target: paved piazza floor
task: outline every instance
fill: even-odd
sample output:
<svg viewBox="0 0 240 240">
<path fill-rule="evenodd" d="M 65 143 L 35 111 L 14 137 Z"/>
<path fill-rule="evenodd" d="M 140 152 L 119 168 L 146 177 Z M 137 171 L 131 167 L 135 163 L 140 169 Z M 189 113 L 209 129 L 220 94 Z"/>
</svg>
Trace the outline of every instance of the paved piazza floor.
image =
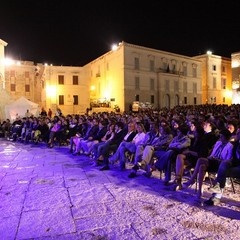
<svg viewBox="0 0 240 240">
<path fill-rule="evenodd" d="M 183 191 L 174 192 L 163 186 L 162 182 L 159 178 L 159 172 L 155 172 L 150 179 L 144 177 L 140 171 L 138 177 L 132 179 L 128 178 L 131 166 L 127 166 L 127 170 L 122 172 L 118 170 L 118 166 L 112 166 L 110 171 L 99 171 L 98 167 L 91 167 L 89 158 L 84 156 L 73 156 L 68 153 L 68 147 L 60 147 L 48 148 L 43 144 L 35 145 L 12 142 L 0 139 L 0 240 L 25 239 L 39 239 L 43 240 L 54 239 L 70 240 L 81 239 L 101 240 L 170 239 L 239 239 L 240 233 L 240 190 L 239 185 L 236 186 L 237 194 L 233 193 L 231 187 L 227 189 L 221 204 L 213 207 L 207 207 L 194 198 L 195 194 L 194 187 Z M 211 195 L 205 190 L 209 184 L 205 183 L 204 200 Z"/>
</svg>

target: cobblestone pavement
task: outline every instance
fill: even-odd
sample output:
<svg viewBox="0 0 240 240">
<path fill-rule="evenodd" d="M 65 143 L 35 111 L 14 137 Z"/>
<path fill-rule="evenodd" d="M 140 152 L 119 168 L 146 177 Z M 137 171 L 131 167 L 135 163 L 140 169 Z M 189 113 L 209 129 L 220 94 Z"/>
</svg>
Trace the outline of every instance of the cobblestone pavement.
<svg viewBox="0 0 240 240">
<path fill-rule="evenodd" d="M 91 167 L 89 158 L 84 156 L 73 156 L 69 154 L 67 147 L 60 147 L 48 148 L 44 145 L 26 145 L 14 142 L 6 141 L 2 139 L 0 143 L 0 240 L 25 239 L 39 239 L 43 240 L 54 239 L 91 239 L 116 240 L 155 239 L 239 239 L 240 233 L 240 192 L 239 185 L 236 186 L 236 194 L 233 193 L 231 188 L 227 189 L 226 193 L 220 205 L 212 207 L 207 207 L 195 199 L 194 187 L 183 191 L 174 192 L 163 186 L 158 171 L 149 179 L 145 177 L 139 171 L 139 176 L 133 179 L 128 178 L 130 165 L 126 171 L 119 171 L 117 166 L 112 166 L 110 171 L 99 171 L 98 167 Z M 204 198 L 208 198 L 210 194 L 204 190 Z M 204 188 L 209 187 L 206 182 Z"/>
</svg>

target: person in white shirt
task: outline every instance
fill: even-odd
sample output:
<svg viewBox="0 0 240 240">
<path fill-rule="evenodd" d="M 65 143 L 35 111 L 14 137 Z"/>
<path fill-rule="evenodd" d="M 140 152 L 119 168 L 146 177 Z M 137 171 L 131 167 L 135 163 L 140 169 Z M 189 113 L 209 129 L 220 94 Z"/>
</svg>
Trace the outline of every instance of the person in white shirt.
<svg viewBox="0 0 240 240">
<path fill-rule="evenodd" d="M 114 155 L 110 158 L 109 159 L 110 162 L 113 163 L 117 161 L 118 159 L 120 162 L 120 167 L 121 169 L 125 169 L 125 155 L 126 151 L 128 151 L 132 153 L 135 153 L 136 149 L 137 146 L 142 143 L 143 140 L 145 136 L 145 129 L 142 123 L 136 123 L 136 128 L 137 132 L 135 136 L 132 141 L 128 142 L 124 141 L 120 144 L 117 150 Z M 126 134 L 125 138 L 127 136 Z"/>
</svg>

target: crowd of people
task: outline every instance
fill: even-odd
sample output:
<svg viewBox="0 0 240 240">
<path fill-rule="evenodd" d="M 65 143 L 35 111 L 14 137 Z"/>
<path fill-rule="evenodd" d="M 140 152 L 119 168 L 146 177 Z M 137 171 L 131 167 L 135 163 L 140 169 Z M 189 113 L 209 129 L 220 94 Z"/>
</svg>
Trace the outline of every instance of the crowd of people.
<svg viewBox="0 0 240 240">
<path fill-rule="evenodd" d="M 204 202 L 209 205 L 214 205 L 221 201 L 227 177 L 240 178 L 240 105 L 208 105 L 177 106 L 172 109 L 162 109 L 158 111 L 148 110 L 141 112 L 117 112 L 87 113 L 82 115 L 74 114 L 70 115 L 56 114 L 52 117 L 47 115 L 18 117 L 12 124 L 9 119 L 1 122 L 0 129 L 2 136 L 12 141 L 17 141 L 27 144 L 31 143 L 36 145 L 40 142 L 52 149 L 56 144 L 60 146 L 64 145 L 69 146 L 69 154 L 76 156 L 82 154 L 89 156 L 89 160 L 93 167 L 100 167 L 99 170 L 104 171 L 111 169 L 111 165 L 118 164 L 120 172 L 125 170 L 127 161 L 131 161 L 133 165 L 128 177 L 132 178 L 137 177 L 139 169 L 144 170 L 144 175 L 148 178 L 152 176 L 153 171 L 159 171 L 164 174 L 163 184 L 176 191 L 188 188 L 197 181 L 197 199 L 202 197 L 202 185 L 207 173 L 216 173 L 216 178 L 208 190 L 213 192 L 212 197 Z M 188 173 L 192 173 L 187 182 L 183 182 L 183 176 Z"/>
</svg>

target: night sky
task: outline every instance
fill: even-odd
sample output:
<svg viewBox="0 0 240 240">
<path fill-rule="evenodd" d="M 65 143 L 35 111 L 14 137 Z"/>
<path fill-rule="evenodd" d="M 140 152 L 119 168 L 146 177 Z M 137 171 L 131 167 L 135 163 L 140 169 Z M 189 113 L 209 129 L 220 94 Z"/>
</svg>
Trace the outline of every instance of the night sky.
<svg viewBox="0 0 240 240">
<path fill-rule="evenodd" d="M 110 50 L 113 43 L 118 43 L 122 41 L 155 49 L 191 56 L 203 54 L 208 50 L 212 50 L 213 54 L 231 58 L 231 53 L 240 51 L 239 31 L 240 23 L 240 1 L 198 0 L 171 0 L 150 0 L 146 1 L 124 0 L 120 1 L 108 0 L 96 1 L 86 0 L 4 0 L 0 4 L 0 38 L 8 43 L 6 50 L 6 55 L 15 59 L 34 61 L 36 63 L 51 63 L 55 65 L 63 65 L 82 66 Z"/>
</svg>

